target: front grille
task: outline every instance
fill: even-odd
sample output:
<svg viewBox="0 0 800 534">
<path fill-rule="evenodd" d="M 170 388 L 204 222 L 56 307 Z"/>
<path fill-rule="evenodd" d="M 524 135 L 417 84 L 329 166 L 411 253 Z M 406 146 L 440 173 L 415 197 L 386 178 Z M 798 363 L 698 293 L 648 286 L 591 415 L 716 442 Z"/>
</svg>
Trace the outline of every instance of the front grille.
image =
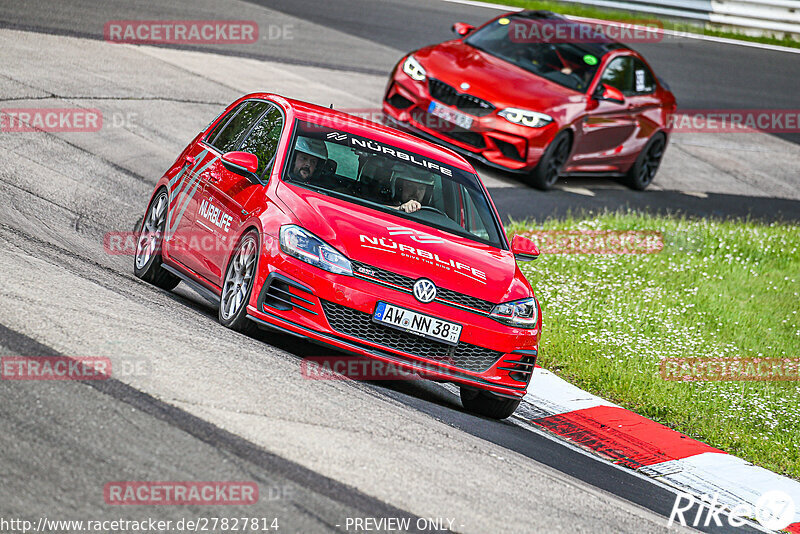
<svg viewBox="0 0 800 534">
<path fill-rule="evenodd" d="M 527 384 L 530 382 L 535 366 L 536 356 L 522 356 L 517 359 L 513 359 L 519 355 L 516 354 L 512 354 L 502 360 L 501 364 L 497 369 L 509 371 L 509 376 L 514 380 Z"/>
<path fill-rule="evenodd" d="M 412 112 L 412 116 L 415 121 L 427 128 L 476 148 L 485 148 L 486 144 L 483 136 L 479 133 L 464 129 L 448 122 L 440 118 L 418 109 Z"/>
<path fill-rule="evenodd" d="M 496 138 L 492 139 L 500 151 L 506 158 L 513 159 L 519 161 L 524 161 L 524 158 L 520 154 L 517 148 L 512 144 Z"/>
<path fill-rule="evenodd" d="M 392 95 L 388 100 L 389 104 L 398 109 L 405 109 L 411 106 L 414 103 L 398 93 Z"/>
<path fill-rule="evenodd" d="M 398 330 L 373 322 L 370 314 L 327 301 L 321 300 L 322 307 L 331 326 L 337 332 L 412 355 L 433 360 L 476 373 L 484 372 L 500 359 L 503 353 L 461 342 L 455 347 Z"/>
<path fill-rule="evenodd" d="M 271 273 L 265 282 L 261 292 L 259 308 L 263 310 L 264 305 L 282 311 L 287 311 L 297 308 L 314 315 L 319 315 L 311 309 L 315 305 L 312 301 L 297 295 L 297 291 L 305 292 L 305 297 L 313 296 L 313 292 L 299 283 L 277 273 Z M 295 292 L 290 291 L 294 288 Z"/>
<path fill-rule="evenodd" d="M 431 96 L 445 104 L 455 107 L 464 112 L 475 116 L 482 117 L 490 114 L 495 108 L 491 103 L 479 98 L 465 93 L 461 93 L 451 86 L 438 80 L 431 78 L 429 81 L 429 89 Z"/>
<path fill-rule="evenodd" d="M 402 275 L 357 261 L 351 261 L 353 270 L 357 274 L 365 275 L 381 281 L 393 284 L 411 292 L 416 279 Z M 437 296 L 436 301 L 446 304 L 449 302 L 476 309 L 488 313 L 494 308 L 495 304 L 478 298 L 437 286 Z"/>
</svg>

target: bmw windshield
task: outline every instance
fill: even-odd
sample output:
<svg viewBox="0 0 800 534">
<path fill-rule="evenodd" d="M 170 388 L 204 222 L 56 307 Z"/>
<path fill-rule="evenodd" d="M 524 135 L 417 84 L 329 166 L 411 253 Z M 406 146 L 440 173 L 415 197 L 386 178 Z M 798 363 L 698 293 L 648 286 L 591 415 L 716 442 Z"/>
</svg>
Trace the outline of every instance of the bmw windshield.
<svg viewBox="0 0 800 534">
<path fill-rule="evenodd" d="M 477 30 L 464 41 L 466 44 L 558 84 L 582 92 L 586 91 L 597 70 L 602 55 L 605 51 L 599 46 L 588 44 L 581 45 L 548 38 L 553 29 L 560 30 L 575 24 L 559 19 L 536 19 L 521 15 L 500 18 Z"/>
<path fill-rule="evenodd" d="M 316 190 L 325 194 L 413 220 L 452 233 L 501 248 L 507 248 L 500 232 L 500 226 L 478 179 L 475 175 L 429 158 L 357 135 L 308 122 L 297 121 L 293 144 L 284 173 L 286 182 Z"/>
</svg>

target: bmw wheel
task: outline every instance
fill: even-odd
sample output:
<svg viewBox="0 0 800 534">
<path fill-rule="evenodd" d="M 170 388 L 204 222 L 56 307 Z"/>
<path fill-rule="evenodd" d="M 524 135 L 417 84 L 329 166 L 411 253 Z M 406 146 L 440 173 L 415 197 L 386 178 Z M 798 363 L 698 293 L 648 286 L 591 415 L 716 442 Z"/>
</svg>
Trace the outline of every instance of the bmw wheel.
<svg viewBox="0 0 800 534">
<path fill-rule="evenodd" d="M 540 190 L 549 190 L 555 185 L 569 157 L 571 146 L 571 139 L 570 135 L 567 131 L 563 131 L 557 135 L 546 149 L 537 166 L 529 176 L 528 180 L 531 185 Z"/>
<path fill-rule="evenodd" d="M 223 284 L 219 312 L 219 322 L 229 328 L 242 332 L 254 331 L 253 323 L 247 319 L 246 307 L 251 295 L 255 277 L 259 254 L 258 235 L 257 231 L 251 230 L 242 238 L 229 262 Z"/>
<path fill-rule="evenodd" d="M 636 161 L 628 172 L 626 178 L 626 182 L 629 187 L 636 190 L 644 190 L 653 181 L 658 169 L 666 147 L 666 138 L 663 133 L 658 132 L 647 143 L 638 156 Z"/>
<path fill-rule="evenodd" d="M 163 289 L 170 290 L 177 286 L 180 279 L 162 268 L 162 258 L 161 254 L 164 232 L 166 223 L 169 198 L 166 189 L 161 189 L 154 197 L 142 221 L 138 238 L 136 252 L 134 258 L 134 275 Z"/>
</svg>

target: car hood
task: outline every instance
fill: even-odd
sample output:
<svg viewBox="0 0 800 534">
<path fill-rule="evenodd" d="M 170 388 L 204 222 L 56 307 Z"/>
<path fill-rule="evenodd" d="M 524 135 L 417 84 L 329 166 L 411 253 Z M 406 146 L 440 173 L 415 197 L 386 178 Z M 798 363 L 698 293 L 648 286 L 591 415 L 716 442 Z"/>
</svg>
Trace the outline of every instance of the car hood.
<svg viewBox="0 0 800 534">
<path fill-rule="evenodd" d="M 408 219 L 365 207 L 310 190 L 281 183 L 278 188 L 278 195 L 296 217 L 298 224 L 336 248 L 352 260 L 413 278 L 429 278 L 438 286 L 496 303 L 532 296 L 530 286 L 520 273 L 513 255 L 509 250 L 503 250 L 427 226 Z"/>
<path fill-rule="evenodd" d="M 471 86 L 466 92 L 490 102 L 499 108 L 514 106 L 546 111 L 557 110 L 559 106 L 572 102 L 578 102 L 584 100 L 584 95 L 555 83 L 464 43 L 459 40 L 455 40 L 424 48 L 414 53 L 414 57 L 418 59 L 427 71 L 428 76 L 444 82 L 461 91 L 460 87 L 462 83 L 467 82 Z"/>
</svg>

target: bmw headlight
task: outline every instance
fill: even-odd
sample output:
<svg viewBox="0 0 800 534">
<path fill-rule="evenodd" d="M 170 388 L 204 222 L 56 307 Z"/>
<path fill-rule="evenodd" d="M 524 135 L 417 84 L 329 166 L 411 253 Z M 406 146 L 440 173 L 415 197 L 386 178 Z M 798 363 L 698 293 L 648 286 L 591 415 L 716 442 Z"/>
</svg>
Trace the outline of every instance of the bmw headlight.
<svg viewBox="0 0 800 534">
<path fill-rule="evenodd" d="M 413 55 L 409 55 L 404 62 L 402 68 L 404 73 L 405 73 L 411 78 L 416 81 L 424 81 L 426 78 L 426 71 L 419 62 L 415 59 Z"/>
<path fill-rule="evenodd" d="M 553 121 L 553 118 L 546 114 L 533 111 L 515 108 L 505 108 L 498 113 L 498 115 L 515 124 L 519 124 L 527 127 L 540 128 L 545 126 Z"/>
<path fill-rule="evenodd" d="M 351 262 L 340 252 L 309 232 L 297 225 L 286 225 L 281 227 L 279 236 L 281 249 L 284 253 L 324 270 L 337 274 L 352 275 Z"/>
<path fill-rule="evenodd" d="M 490 315 L 492 318 L 502 323 L 515 327 L 531 329 L 537 327 L 538 317 L 538 305 L 536 299 L 532 297 L 530 298 L 499 304 L 494 307 Z"/>
</svg>

